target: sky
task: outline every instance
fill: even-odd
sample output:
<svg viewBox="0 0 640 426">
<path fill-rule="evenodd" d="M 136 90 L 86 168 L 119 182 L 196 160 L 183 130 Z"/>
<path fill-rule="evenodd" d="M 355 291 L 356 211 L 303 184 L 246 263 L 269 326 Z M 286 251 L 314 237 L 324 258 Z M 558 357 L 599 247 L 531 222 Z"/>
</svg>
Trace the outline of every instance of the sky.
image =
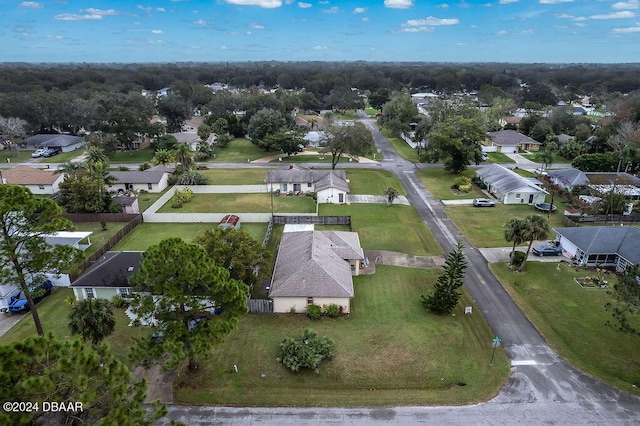
<svg viewBox="0 0 640 426">
<path fill-rule="evenodd" d="M 264 61 L 417 61 L 440 62 L 597 63 L 640 63 L 640 0 L 500 0 L 492 1 L 456 0 L 450 3 L 420 0 L 208 0 L 84 0 L 0 1 L 0 62 L 86 62 L 90 63 Z"/>
</svg>

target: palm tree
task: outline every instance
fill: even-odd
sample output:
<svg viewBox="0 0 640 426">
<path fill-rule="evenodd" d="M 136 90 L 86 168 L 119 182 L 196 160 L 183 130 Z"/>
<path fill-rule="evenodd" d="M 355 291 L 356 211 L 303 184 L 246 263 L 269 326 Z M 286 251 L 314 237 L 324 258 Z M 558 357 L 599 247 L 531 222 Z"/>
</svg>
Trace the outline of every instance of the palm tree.
<svg viewBox="0 0 640 426">
<path fill-rule="evenodd" d="M 165 149 L 159 149 L 158 152 L 157 150 L 153 159 L 153 163 L 157 165 L 165 165 L 169 163 L 173 160 L 173 154 L 169 151 Z"/>
<path fill-rule="evenodd" d="M 102 148 L 94 146 L 90 146 L 87 151 L 86 157 L 86 161 L 89 165 L 93 165 L 98 163 L 107 164 L 109 160 L 105 152 Z"/>
<path fill-rule="evenodd" d="M 398 191 L 392 187 L 388 187 L 384 194 L 386 196 L 387 206 L 391 206 L 394 200 L 398 198 L 399 196 Z"/>
<path fill-rule="evenodd" d="M 541 162 L 541 169 L 545 169 L 551 166 L 554 158 L 553 151 L 549 149 L 545 149 L 541 151 L 540 151 L 536 154 L 535 159 L 540 162 Z"/>
<path fill-rule="evenodd" d="M 185 171 L 188 169 L 192 161 L 192 153 L 190 148 L 187 144 L 181 143 L 175 147 L 174 153 L 176 162 L 182 165 L 182 170 Z"/>
<path fill-rule="evenodd" d="M 94 346 L 98 344 L 115 330 L 115 319 L 111 303 L 105 299 L 93 298 L 95 299 L 87 299 L 76 302 L 71 306 L 71 311 L 69 315 L 69 327 L 73 334 L 80 334 L 85 341 L 90 341 Z"/>
<path fill-rule="evenodd" d="M 521 244 L 525 242 L 524 234 L 527 224 L 526 220 L 519 218 L 512 218 L 505 224 L 504 229 L 504 237 L 507 242 L 513 242 L 512 250 L 510 254 L 510 258 L 512 259 L 515 251 L 516 246 Z"/>
<path fill-rule="evenodd" d="M 526 227 L 524 231 L 524 235 L 525 241 L 529 241 L 529 242 L 526 254 L 520 266 L 519 271 L 523 271 L 525 266 L 526 260 L 530 253 L 534 241 L 547 238 L 550 231 L 550 227 L 548 221 L 543 216 L 537 215 L 531 215 L 526 217 Z"/>
</svg>

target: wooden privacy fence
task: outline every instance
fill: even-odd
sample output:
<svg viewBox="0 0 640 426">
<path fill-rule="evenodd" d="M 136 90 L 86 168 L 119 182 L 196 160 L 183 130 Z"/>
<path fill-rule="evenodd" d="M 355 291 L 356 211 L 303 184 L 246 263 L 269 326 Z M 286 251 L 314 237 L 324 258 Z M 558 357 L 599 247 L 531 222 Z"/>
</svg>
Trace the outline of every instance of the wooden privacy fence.
<svg viewBox="0 0 640 426">
<path fill-rule="evenodd" d="M 640 223 L 640 215 L 586 215 L 582 216 L 563 216 L 562 224 L 569 227 L 575 226 L 579 226 L 584 223 L 594 224 L 611 225 L 623 223 Z"/>
<path fill-rule="evenodd" d="M 123 238 L 142 222 L 142 215 L 137 215 L 126 215 L 126 216 L 134 217 L 129 222 L 105 243 L 100 249 L 90 256 L 79 266 L 77 272 L 70 275 L 71 283 L 94 262 L 96 261 L 112 248 Z"/>
<path fill-rule="evenodd" d="M 138 214 L 112 213 L 66 213 L 61 215 L 63 217 L 73 222 L 100 222 L 103 220 L 106 222 L 130 222 L 138 217 L 142 217 Z"/>
<path fill-rule="evenodd" d="M 250 313 L 273 313 L 273 304 L 272 300 L 266 299 L 255 299 L 247 298 L 247 307 Z"/>
<path fill-rule="evenodd" d="M 272 220 L 274 224 L 280 225 L 281 224 L 305 224 L 328 225 L 351 225 L 351 217 L 349 216 L 293 216 L 273 216 Z"/>
</svg>

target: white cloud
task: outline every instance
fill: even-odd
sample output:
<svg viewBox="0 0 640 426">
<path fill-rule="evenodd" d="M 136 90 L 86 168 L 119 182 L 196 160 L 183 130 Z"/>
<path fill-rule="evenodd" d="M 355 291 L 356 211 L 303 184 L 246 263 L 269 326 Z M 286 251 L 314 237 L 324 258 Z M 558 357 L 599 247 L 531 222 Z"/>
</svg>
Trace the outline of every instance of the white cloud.
<svg viewBox="0 0 640 426">
<path fill-rule="evenodd" d="M 103 16 L 94 14 L 80 14 L 64 13 L 62 14 L 54 15 L 54 20 L 74 21 L 83 20 L 101 20 Z"/>
<path fill-rule="evenodd" d="M 575 0 L 539 0 L 539 3 L 542 4 L 555 4 L 570 3 L 574 1 Z"/>
<path fill-rule="evenodd" d="M 150 31 L 154 34 L 163 34 L 163 31 L 161 30 L 153 29 L 155 30 Z"/>
<path fill-rule="evenodd" d="M 385 7 L 392 8 L 402 9 L 406 9 L 412 7 L 413 5 L 413 0 L 385 0 L 384 3 Z"/>
<path fill-rule="evenodd" d="M 600 20 L 617 19 L 633 18 L 635 16 L 633 12 L 629 11 L 619 11 L 621 12 L 616 12 L 608 14 L 599 14 L 590 16 L 590 19 Z"/>
<path fill-rule="evenodd" d="M 338 7 L 334 6 L 328 9 L 322 9 L 323 14 L 324 13 L 331 14 L 339 13 L 340 11 L 340 9 Z"/>
<path fill-rule="evenodd" d="M 449 7 L 450 6 L 446 3 L 442 3 L 444 4 L 440 4 L 436 6 L 436 7 L 444 9 L 448 9 Z"/>
<path fill-rule="evenodd" d="M 520 0 L 499 0 L 499 4 L 505 4 L 516 3 Z"/>
<path fill-rule="evenodd" d="M 246 6 L 258 6 L 264 8 L 276 8 L 282 6 L 282 0 L 224 0 L 229 4 L 239 5 Z"/>
<path fill-rule="evenodd" d="M 93 8 L 89 8 L 81 11 L 87 14 L 89 14 L 103 16 L 112 16 L 117 15 L 120 13 L 119 12 L 113 9 L 104 10 L 100 9 Z"/>
<path fill-rule="evenodd" d="M 24 7 L 33 8 L 41 8 L 43 7 L 42 3 L 30 1 L 22 1 L 24 2 L 20 3 L 20 6 Z"/>
<path fill-rule="evenodd" d="M 356 7 L 353 12 L 353 13 L 357 14 L 366 13 L 367 9 L 368 8 L 360 7 Z"/>
<path fill-rule="evenodd" d="M 364 17 L 360 20 L 363 22 L 368 22 L 369 20 L 369 18 L 368 17 Z"/>
<path fill-rule="evenodd" d="M 250 28 L 257 29 L 264 29 L 264 26 L 260 24 L 250 24 Z"/>
<path fill-rule="evenodd" d="M 430 16 L 424 19 L 419 19 L 409 20 L 405 23 L 401 25 L 406 26 L 436 26 L 455 25 L 459 24 L 459 20 L 456 18 L 447 18 L 441 19 Z"/>
<path fill-rule="evenodd" d="M 500 36 L 504 36 L 508 35 L 508 32 L 505 30 L 501 30 L 496 33 L 496 35 Z"/>
<path fill-rule="evenodd" d="M 434 32 L 435 28 L 434 27 L 426 26 L 418 26 L 414 27 L 405 27 L 400 29 L 400 32 Z"/>
<path fill-rule="evenodd" d="M 313 7 L 312 6 L 312 4 L 304 2 L 298 2 L 298 6 L 304 9 Z"/>
<path fill-rule="evenodd" d="M 156 7 L 156 9 L 155 10 L 159 12 L 165 12 L 165 8 L 161 7 Z"/>
<path fill-rule="evenodd" d="M 152 7 L 145 7 L 139 4 L 137 5 L 137 9 L 142 10 L 148 12 L 150 12 L 152 9 Z"/>
<path fill-rule="evenodd" d="M 328 49 L 327 46 L 321 45 L 317 45 L 312 47 L 313 50 L 326 50 Z"/>
<path fill-rule="evenodd" d="M 227 50 L 227 46 L 225 45 L 221 45 L 220 48 L 222 50 Z"/>
<path fill-rule="evenodd" d="M 615 28 L 613 29 L 613 33 L 623 34 L 626 33 L 640 33 L 640 22 L 638 23 L 637 23 L 635 27 L 619 28 Z"/>
<path fill-rule="evenodd" d="M 628 0 L 630 1 L 620 2 L 614 3 L 612 6 L 613 9 L 636 9 L 640 8 L 640 0 Z"/>
<path fill-rule="evenodd" d="M 206 23 L 207 22 L 201 19 L 199 19 L 193 22 L 195 23 L 193 24 L 198 25 L 205 25 Z"/>
</svg>

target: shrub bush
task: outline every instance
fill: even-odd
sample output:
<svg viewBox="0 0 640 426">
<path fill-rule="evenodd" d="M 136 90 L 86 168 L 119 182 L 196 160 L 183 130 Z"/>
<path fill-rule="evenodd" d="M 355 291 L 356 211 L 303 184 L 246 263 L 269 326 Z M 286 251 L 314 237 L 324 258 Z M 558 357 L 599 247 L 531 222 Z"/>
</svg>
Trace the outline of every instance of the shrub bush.
<svg viewBox="0 0 640 426">
<path fill-rule="evenodd" d="M 510 262 L 511 267 L 517 268 L 521 265 L 525 258 L 525 253 L 520 251 L 515 251 L 511 257 Z"/>
<path fill-rule="evenodd" d="M 328 317 L 335 318 L 340 315 L 340 310 L 337 304 L 331 304 L 326 307 L 325 311 Z"/>
<path fill-rule="evenodd" d="M 316 333 L 310 329 L 306 329 L 300 339 L 288 338 L 284 339 L 280 344 L 280 354 L 277 361 L 282 363 L 293 372 L 298 372 L 302 368 L 307 368 L 312 369 L 319 374 L 319 365 L 324 359 L 328 359 L 333 356 L 334 344 L 332 340 L 326 337 L 318 337 Z"/>
<path fill-rule="evenodd" d="M 316 320 L 320 319 L 321 315 L 321 307 L 318 305 L 313 304 L 307 306 L 306 315 L 311 319 Z"/>
<path fill-rule="evenodd" d="M 478 177 L 476 176 L 472 178 L 472 180 L 473 184 L 477 185 L 480 189 L 485 189 L 487 188 L 486 184 Z"/>
<path fill-rule="evenodd" d="M 460 185 L 458 186 L 458 190 L 462 192 L 468 192 L 471 190 L 472 186 L 472 184 L 470 183 L 462 185 Z"/>
<path fill-rule="evenodd" d="M 182 208 L 183 204 L 179 199 L 176 199 L 172 202 L 171 207 L 171 208 L 178 209 L 178 208 Z"/>
<path fill-rule="evenodd" d="M 469 179 L 463 176 L 460 176 L 454 179 L 454 187 L 458 188 L 461 185 L 465 185 L 469 183 Z"/>
<path fill-rule="evenodd" d="M 112 297 L 110 301 L 112 306 L 115 308 L 123 308 L 128 305 L 127 304 L 123 297 L 117 294 Z"/>
<path fill-rule="evenodd" d="M 143 171 L 147 170 L 151 168 L 150 164 L 146 162 L 144 162 L 139 165 L 139 171 Z"/>
</svg>

